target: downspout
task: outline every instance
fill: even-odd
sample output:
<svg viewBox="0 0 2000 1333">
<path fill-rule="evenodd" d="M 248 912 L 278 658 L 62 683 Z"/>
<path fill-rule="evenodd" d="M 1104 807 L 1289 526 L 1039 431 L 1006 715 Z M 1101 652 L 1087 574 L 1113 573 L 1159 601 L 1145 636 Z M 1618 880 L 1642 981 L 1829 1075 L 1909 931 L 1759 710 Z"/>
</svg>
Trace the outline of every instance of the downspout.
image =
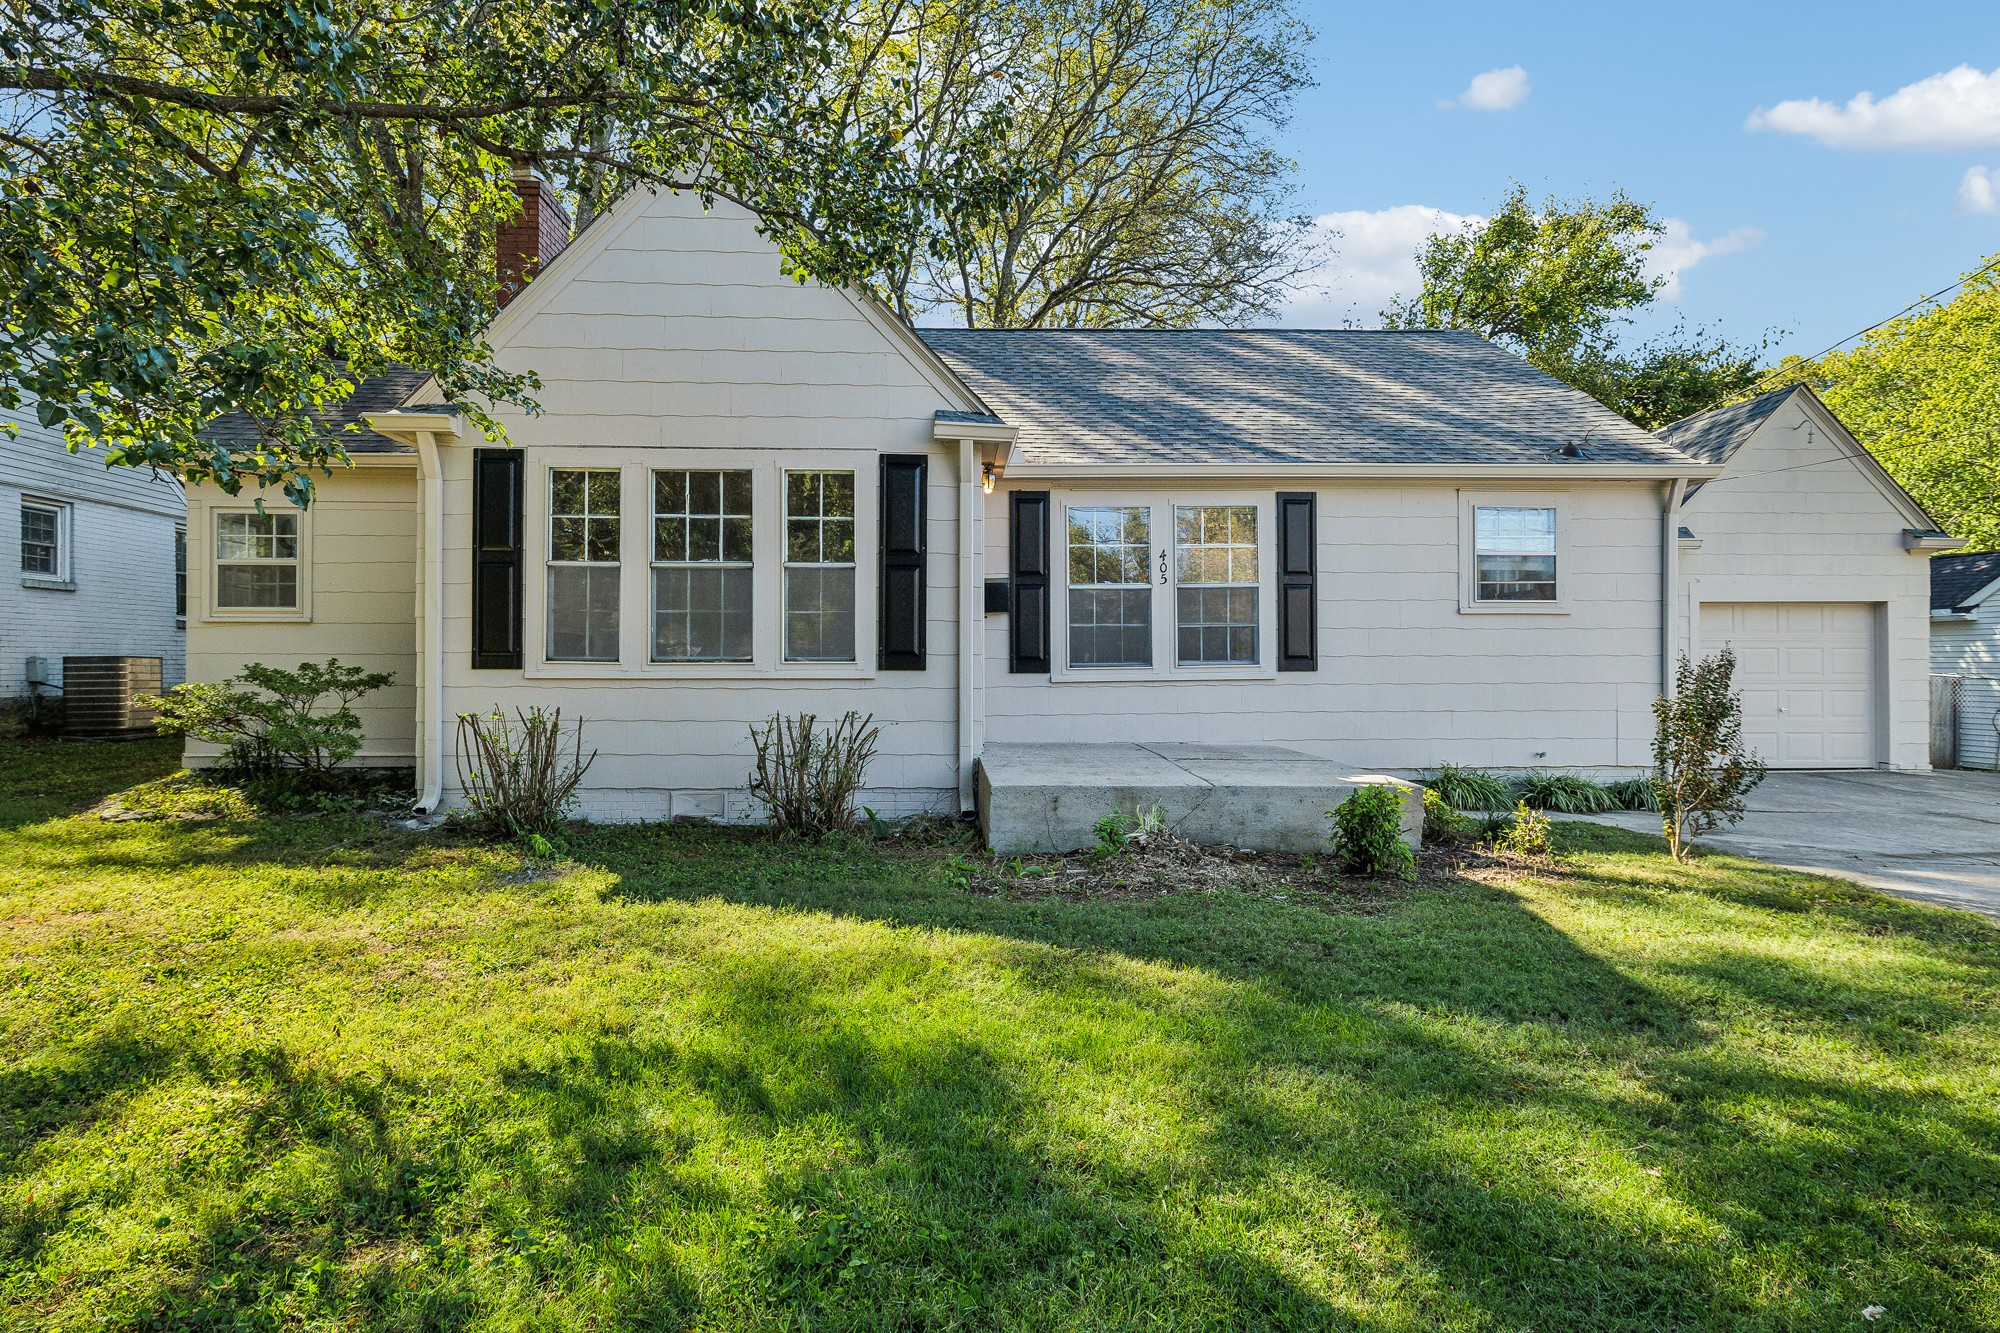
<svg viewBox="0 0 2000 1333">
<path fill-rule="evenodd" d="M 975 712 L 977 695 L 977 639 L 983 628 L 977 540 L 980 497 L 976 444 L 970 439 L 959 440 L 959 512 L 958 535 L 960 605 L 959 614 L 960 629 L 958 659 L 958 775 L 961 812 L 972 807 L 973 764 L 976 758 Z"/>
<path fill-rule="evenodd" d="M 419 504 L 423 519 L 423 545 L 418 654 L 419 691 L 422 702 L 422 720 L 418 735 L 420 792 L 414 810 L 423 816 L 436 812 L 442 794 L 443 709 L 442 642 L 444 510 L 441 466 L 434 431 L 415 432 L 419 466 Z"/>
<path fill-rule="evenodd" d="M 1662 519 L 1661 637 L 1660 694 L 1670 698 L 1674 692 L 1677 659 L 1676 602 L 1679 579 L 1679 511 L 1684 500 L 1687 483 L 1686 478 L 1676 478 L 1668 487 Z"/>
</svg>

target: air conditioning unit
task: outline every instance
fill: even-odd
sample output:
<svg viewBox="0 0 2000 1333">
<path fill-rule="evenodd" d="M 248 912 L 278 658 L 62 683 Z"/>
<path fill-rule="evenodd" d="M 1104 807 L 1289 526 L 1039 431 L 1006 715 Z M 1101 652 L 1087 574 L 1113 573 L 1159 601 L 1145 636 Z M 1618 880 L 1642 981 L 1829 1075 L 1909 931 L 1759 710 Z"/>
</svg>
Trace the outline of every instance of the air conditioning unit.
<svg viewBox="0 0 2000 1333">
<path fill-rule="evenodd" d="M 63 661 L 63 690 L 65 730 L 72 735 L 119 737 L 151 734 L 156 729 L 157 715 L 153 709 L 136 706 L 138 696 L 159 694 L 163 686 L 162 658 L 154 657 L 114 656 L 64 656 Z"/>
</svg>

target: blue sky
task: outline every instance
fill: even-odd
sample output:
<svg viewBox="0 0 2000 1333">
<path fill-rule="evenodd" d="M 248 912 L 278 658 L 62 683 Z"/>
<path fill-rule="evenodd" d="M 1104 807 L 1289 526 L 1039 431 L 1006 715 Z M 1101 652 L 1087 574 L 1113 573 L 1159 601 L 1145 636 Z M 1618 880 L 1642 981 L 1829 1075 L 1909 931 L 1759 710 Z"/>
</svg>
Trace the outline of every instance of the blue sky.
<svg viewBox="0 0 2000 1333">
<path fill-rule="evenodd" d="M 1388 292 L 1411 285 L 1410 252 L 1429 228 L 1487 210 L 1516 177 L 1537 197 L 1626 190 L 1674 221 L 1665 256 L 1676 270 L 1671 288 L 1635 332 L 1670 328 L 1677 314 L 1744 342 L 1787 329 L 1773 351 L 1811 354 L 1948 282 L 2000 249 L 2000 2 L 1774 4 L 1764 0 L 1666 6 L 1416 0 L 1363 6 L 1303 0 L 1301 13 L 1319 33 L 1313 51 L 1318 87 L 1303 94 L 1280 144 L 1300 165 L 1299 207 L 1343 231 L 1325 295 L 1302 294 L 1284 316 L 1287 324 L 1372 323 Z"/>
</svg>

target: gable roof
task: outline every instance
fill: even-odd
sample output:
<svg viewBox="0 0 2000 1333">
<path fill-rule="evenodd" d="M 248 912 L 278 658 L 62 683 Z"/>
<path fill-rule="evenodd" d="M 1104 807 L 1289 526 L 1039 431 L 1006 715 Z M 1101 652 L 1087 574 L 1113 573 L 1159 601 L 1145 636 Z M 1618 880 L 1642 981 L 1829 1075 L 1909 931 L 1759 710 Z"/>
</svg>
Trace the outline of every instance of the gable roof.
<svg viewBox="0 0 2000 1333">
<path fill-rule="evenodd" d="M 920 328 L 916 332 L 1001 419 L 1019 429 L 1013 459 L 1032 464 L 1522 464 L 1559 462 L 1558 448 L 1573 443 L 1588 462 L 1685 466 L 1690 460 L 1679 450 L 1473 332 L 1358 330 L 979 330 Z"/>
<path fill-rule="evenodd" d="M 1936 611 L 1953 611 L 1974 604 L 1978 595 L 2000 582 L 2000 551 L 1945 554 L 1932 557 L 1930 563 L 1931 587 L 1931 610 Z"/>
<path fill-rule="evenodd" d="M 314 416 L 318 437 L 339 441 L 350 454 L 413 452 L 406 446 L 365 428 L 357 432 L 346 429 L 351 425 L 360 425 L 366 416 L 399 408 L 429 380 L 428 373 L 413 367 L 394 365 L 377 375 L 364 378 L 350 395 L 335 406 Z M 218 418 L 201 431 L 203 441 L 226 446 L 254 447 L 267 441 L 254 419 L 245 413 L 233 412 Z"/>
<path fill-rule="evenodd" d="M 1742 402 L 1711 409 L 1660 428 L 1658 434 L 1681 451 L 1705 462 L 1726 463 L 1771 415 L 1803 386 L 1789 385 L 1763 393 Z"/>
</svg>

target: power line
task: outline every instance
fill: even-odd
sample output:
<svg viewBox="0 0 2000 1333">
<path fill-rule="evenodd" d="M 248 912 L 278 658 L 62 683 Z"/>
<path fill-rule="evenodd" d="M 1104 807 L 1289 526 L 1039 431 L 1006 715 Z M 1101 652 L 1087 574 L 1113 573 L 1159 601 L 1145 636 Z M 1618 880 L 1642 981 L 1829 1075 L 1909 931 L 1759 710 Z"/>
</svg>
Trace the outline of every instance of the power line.
<svg viewBox="0 0 2000 1333">
<path fill-rule="evenodd" d="M 1857 440 L 1857 444 L 1867 454 L 1877 459 L 1886 454 L 1892 454 L 1929 445 L 1991 440 L 2000 433 L 2000 429 L 1972 433 L 1931 436 L 1889 445 L 1870 445 Z M 1744 480 L 1839 463 L 1851 463 L 1855 461 L 1844 454 L 1756 472 L 1729 474 L 1701 482 L 1703 489 L 1729 481 Z"/>
<path fill-rule="evenodd" d="M 1910 303 L 1897 312 L 1842 339 L 1810 357 L 1802 359 L 1808 364 L 1885 325 L 1988 273 L 2000 268 L 2000 255 L 1996 255 L 1979 269 L 1930 294 Z M 1771 380 L 1785 373 L 1785 368 L 1781 366 L 1772 370 L 1750 386 L 1746 392 L 1754 393 Z"/>
</svg>

